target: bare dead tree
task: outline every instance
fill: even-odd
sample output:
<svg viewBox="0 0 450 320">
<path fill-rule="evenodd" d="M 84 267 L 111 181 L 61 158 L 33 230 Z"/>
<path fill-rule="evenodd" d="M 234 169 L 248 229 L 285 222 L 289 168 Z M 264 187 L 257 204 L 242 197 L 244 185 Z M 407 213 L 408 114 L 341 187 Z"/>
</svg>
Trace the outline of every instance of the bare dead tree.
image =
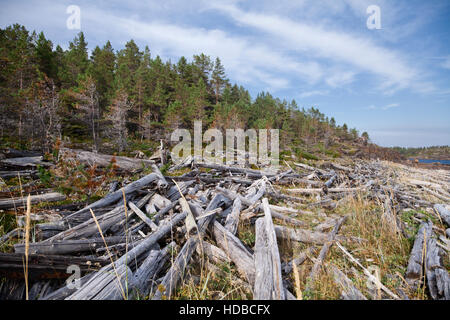
<svg viewBox="0 0 450 320">
<path fill-rule="evenodd" d="M 127 146 L 127 142 L 128 130 L 126 126 L 127 120 L 127 115 L 128 111 L 132 108 L 132 104 L 128 98 L 128 94 L 123 90 L 118 90 L 116 97 L 113 101 L 109 111 L 106 118 L 112 122 L 112 126 L 108 130 L 111 137 L 115 139 L 120 152 L 124 150 Z"/>
<path fill-rule="evenodd" d="M 98 123 L 100 118 L 99 101 L 98 93 L 96 88 L 95 81 L 89 76 L 84 80 L 82 80 L 81 85 L 81 92 L 72 92 L 72 95 L 78 100 L 76 105 L 78 109 L 82 110 L 84 114 L 84 117 L 82 117 L 83 122 L 88 126 L 92 134 L 93 142 L 93 150 L 94 152 L 98 151 L 99 133 Z"/>
</svg>

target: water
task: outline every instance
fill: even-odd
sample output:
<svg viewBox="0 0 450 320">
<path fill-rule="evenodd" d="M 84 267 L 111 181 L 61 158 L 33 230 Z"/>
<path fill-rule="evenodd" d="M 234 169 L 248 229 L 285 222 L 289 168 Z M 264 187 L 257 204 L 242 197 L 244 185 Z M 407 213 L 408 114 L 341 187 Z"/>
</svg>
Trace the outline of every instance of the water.
<svg viewBox="0 0 450 320">
<path fill-rule="evenodd" d="M 450 165 L 450 160 L 439 160 L 423 159 L 418 159 L 419 163 L 439 163 L 441 164 Z M 411 158 L 408 160 L 415 161 L 415 159 L 413 158 Z"/>
</svg>

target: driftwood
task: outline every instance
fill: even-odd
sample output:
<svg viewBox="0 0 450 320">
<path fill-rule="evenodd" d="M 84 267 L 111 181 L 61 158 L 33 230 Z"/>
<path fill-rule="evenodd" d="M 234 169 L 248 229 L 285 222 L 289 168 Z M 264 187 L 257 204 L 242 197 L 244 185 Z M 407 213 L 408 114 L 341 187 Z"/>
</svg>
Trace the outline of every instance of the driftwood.
<svg viewBox="0 0 450 320">
<path fill-rule="evenodd" d="M 178 177 L 165 177 L 152 161 L 131 159 L 133 170 L 127 158 L 124 171 L 140 171 L 146 166 L 151 166 L 153 172 L 121 188 L 117 181 L 100 185 L 106 197 L 89 205 L 89 200 L 83 203 L 50 206 L 44 214 L 37 208 L 29 217 L 44 222 L 36 225 L 33 241 L 29 246 L 30 260 L 29 298 L 46 300 L 77 299 L 96 300 L 133 299 L 148 296 L 154 299 L 171 298 L 177 288 L 187 279 L 199 283 L 198 270 L 206 271 L 206 276 L 222 275 L 232 281 L 234 289 L 229 292 L 218 292 L 217 297 L 225 299 L 241 294 L 254 299 L 296 299 L 289 290 L 294 289 L 291 279 L 294 268 L 308 261 L 307 269 L 311 269 L 305 285 L 295 273 L 295 288 L 306 287 L 307 292 L 318 275 L 332 245 L 338 246 L 353 263 L 360 267 L 369 280 L 393 299 L 406 298 L 399 288 L 394 294 L 356 260 L 338 241 L 352 241 L 359 242 L 367 240 L 337 233 L 345 219 L 332 212 L 336 207 L 344 204 L 360 190 L 362 199 L 385 205 L 381 227 L 402 231 L 405 236 L 408 229 L 396 213 L 411 209 L 435 207 L 435 214 L 439 221 L 446 222 L 450 175 L 443 171 L 423 171 L 412 168 L 400 170 L 394 173 L 390 164 L 379 161 L 354 161 L 352 167 L 330 162 L 319 164 L 320 168 L 300 164 L 293 168 L 281 168 L 276 171 L 255 170 L 230 164 L 225 165 L 193 163 L 193 158 L 185 162 L 185 166 L 193 165 L 191 170 Z M 442 257 L 450 248 L 450 242 L 443 235 L 441 225 L 430 226 L 428 235 L 417 235 L 405 278 L 409 284 L 426 286 L 430 297 L 436 299 L 448 299 L 448 272 L 443 265 Z M 16 253 L 0 255 L 0 273 L 7 276 L 7 281 L 0 283 L 0 297 L 24 299 L 25 293 L 23 262 L 24 244 L 20 241 L 13 246 Z M 365 299 L 342 271 L 331 264 L 329 271 L 344 299 Z M 302 241 L 302 251 L 294 255 L 295 259 L 281 264 L 286 259 L 278 249 L 278 241 Z M 64 268 L 70 264 L 82 264 L 82 275 L 79 289 L 72 289 L 61 282 L 70 275 Z M 104 162 L 86 159 L 81 161 L 100 166 L 113 164 L 113 157 L 94 154 L 92 159 L 103 158 Z M 7 185 L 7 192 L 0 193 L 1 201 L 20 195 L 21 188 Z M 34 177 L 34 167 L 0 164 L 3 170 L 23 170 Z M 21 228 L 0 238 L 0 244 L 16 236 L 21 237 Z M 23 193 L 44 192 L 31 183 L 24 186 Z M 225 266 L 238 271 L 239 277 L 221 269 Z M 413 220 L 427 219 L 426 215 L 414 214 Z M 313 229 L 310 223 L 317 224 L 317 218 L 327 218 Z M 5 176 L 16 176 L 17 172 L 7 171 Z M 20 159 L 18 163 L 30 163 L 29 159 Z M 115 157 L 116 169 L 122 159 Z M 165 161 L 160 151 L 157 161 Z M 435 205 L 434 200 L 443 201 L 443 205 Z M 302 299 L 302 292 L 297 290 L 298 299 Z M 237 229 L 245 225 L 245 233 Z M 294 196 L 285 193 L 300 191 Z M 17 225 L 22 226 L 23 222 L 20 217 Z M 320 253 L 316 252 L 317 245 L 321 246 Z M 274 203 L 269 205 L 267 197 Z"/>
<path fill-rule="evenodd" d="M 233 203 L 233 207 L 231 213 L 227 216 L 226 220 L 225 225 L 224 227 L 233 234 L 235 235 L 237 231 L 238 227 L 241 209 L 241 203 L 242 203 L 239 197 L 236 197 L 236 198 Z"/>
<path fill-rule="evenodd" d="M 93 252 L 97 249 L 105 246 L 105 242 L 109 246 L 124 242 L 125 242 L 124 237 L 105 237 L 105 241 L 101 238 L 96 238 L 76 240 L 62 240 L 50 242 L 43 242 L 31 243 L 29 246 L 29 253 L 32 254 L 61 255 L 83 252 Z M 16 253 L 25 253 L 25 244 L 17 244 L 13 246 Z"/>
<path fill-rule="evenodd" d="M 76 257 L 52 255 L 50 256 L 29 254 L 28 259 L 28 277 L 35 280 L 44 279 L 57 279 L 66 278 L 70 276 L 67 272 L 68 267 L 72 265 L 77 265 L 82 273 L 95 270 L 107 263 L 105 259 L 98 258 Z M 24 255 L 19 253 L 0 253 L 0 274 L 8 276 L 10 278 L 18 278 L 20 279 L 24 277 Z"/>
<path fill-rule="evenodd" d="M 449 226 L 450 226 L 450 210 L 447 208 L 442 204 L 436 204 L 434 207 L 434 208 L 439 214 L 439 215 L 444 222 Z"/>
<path fill-rule="evenodd" d="M 55 192 L 50 193 L 35 195 L 31 196 L 31 204 L 34 204 L 44 202 L 52 202 L 61 201 L 66 199 L 66 196 L 62 194 Z M 0 200 L 0 209 L 9 209 L 14 208 L 25 207 L 26 205 L 26 199 L 24 198 L 10 198 L 12 199 L 8 199 Z"/>
<path fill-rule="evenodd" d="M 32 167 L 34 168 L 38 166 L 49 167 L 53 164 L 43 161 L 43 157 L 41 156 L 36 156 L 34 157 L 27 157 L 13 158 L 9 158 L 2 160 L 0 160 L 0 166 L 11 167 Z"/>
<path fill-rule="evenodd" d="M 253 255 L 245 247 L 239 239 L 226 229 L 222 225 L 216 221 L 213 226 L 213 232 L 216 242 L 233 262 L 235 264 L 238 271 L 245 280 L 252 285 L 254 284 L 255 276 L 255 268 L 254 264 Z"/>
<path fill-rule="evenodd" d="M 329 242 L 325 243 L 321 250 L 311 271 L 309 277 L 311 280 L 315 280 L 319 272 L 319 269 L 324 262 L 327 254 L 330 249 L 337 234 L 342 225 L 344 224 L 348 217 L 344 216 L 343 218 L 339 219 L 331 233 L 329 234 L 328 241 Z"/>
<path fill-rule="evenodd" d="M 367 300 L 367 298 L 355 287 L 350 279 L 348 279 L 346 275 L 336 267 L 337 266 L 331 265 L 331 270 L 333 274 L 334 280 L 338 285 L 340 285 L 343 290 L 342 293 L 342 298 L 345 300 Z"/>
<path fill-rule="evenodd" d="M 196 251 L 198 255 L 203 256 L 203 255 L 207 256 L 210 261 L 215 263 L 216 264 L 223 264 L 227 263 L 228 264 L 232 262 L 231 260 L 223 250 L 210 243 L 206 241 L 202 240 L 196 248 Z"/>
<path fill-rule="evenodd" d="M 62 148 L 59 153 L 59 156 L 65 159 L 73 159 L 87 164 L 91 166 L 95 165 L 99 167 L 109 167 L 112 163 L 116 167 L 123 170 L 130 171 L 139 170 L 147 166 L 154 164 L 154 161 L 126 157 L 120 156 L 114 156 L 102 154 L 81 150 Z"/>
<path fill-rule="evenodd" d="M 32 176 L 30 177 L 36 178 L 37 176 L 37 170 L 24 170 L 20 171 L 0 171 L 0 178 L 5 179 L 13 178 L 18 177 L 27 177 Z"/>
<path fill-rule="evenodd" d="M 426 244 L 427 240 L 431 237 L 432 231 L 432 223 L 423 223 L 420 227 L 417 234 L 409 259 L 406 273 L 405 278 L 409 285 L 415 290 L 423 281 L 423 277 L 424 273 L 423 268 L 424 258 L 423 256 L 426 249 Z"/>
<path fill-rule="evenodd" d="M 207 228 L 213 219 L 213 214 L 200 219 L 198 223 L 197 234 L 187 240 L 171 267 L 170 269 L 164 277 L 160 285 L 161 290 L 159 290 L 154 294 L 153 300 L 158 300 L 164 297 L 170 298 L 174 291 L 185 274 L 185 270 L 196 248 L 200 242 Z M 211 211 L 217 208 L 222 200 L 217 196 L 211 200 L 205 211 Z M 188 208 L 184 208 L 183 212 L 187 216 L 189 211 L 191 215 L 193 215 L 188 204 Z M 191 207 L 195 209 L 195 205 Z"/>
<path fill-rule="evenodd" d="M 323 245 L 327 242 L 329 238 L 327 233 L 318 232 L 314 232 L 309 230 L 303 229 L 293 229 L 281 226 L 275 225 L 275 231 L 278 238 L 283 240 L 290 241 L 296 241 L 306 243 L 319 244 Z M 346 240 L 346 238 L 341 236 L 337 236 L 336 239 L 341 240 Z"/>
<path fill-rule="evenodd" d="M 254 258 L 255 264 L 255 280 L 254 299 L 259 300 L 285 300 L 285 293 L 281 273 L 281 264 L 277 241 L 272 220 L 272 217 L 267 198 L 263 198 L 262 202 L 265 214 L 265 218 L 261 218 L 256 221 L 256 238 Z"/>
<path fill-rule="evenodd" d="M 131 202 L 129 202 L 130 209 L 132 209 L 135 214 L 145 223 L 153 230 L 151 231 L 155 231 L 158 227 L 155 223 L 142 212 L 136 205 Z"/>
</svg>

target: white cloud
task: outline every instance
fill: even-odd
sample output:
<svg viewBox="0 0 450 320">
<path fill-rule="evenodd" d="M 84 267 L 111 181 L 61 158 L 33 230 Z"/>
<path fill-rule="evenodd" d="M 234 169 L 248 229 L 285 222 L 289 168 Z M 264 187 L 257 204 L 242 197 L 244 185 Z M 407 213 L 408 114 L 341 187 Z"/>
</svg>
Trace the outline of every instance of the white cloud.
<svg viewBox="0 0 450 320">
<path fill-rule="evenodd" d="M 389 90 L 411 87 L 417 76 L 417 71 L 407 63 L 405 58 L 394 51 L 376 45 L 369 39 L 327 29 L 317 25 L 313 25 L 295 21 L 275 15 L 253 13 L 245 12 L 232 5 L 214 4 L 215 8 L 227 14 L 240 24 L 250 26 L 276 37 L 281 45 L 285 46 L 289 50 L 295 51 L 300 54 L 318 59 L 325 59 L 349 65 L 359 71 L 365 71 L 379 76 L 382 83 L 380 89 Z M 347 77 L 351 79 L 351 74 L 355 72 L 351 70 Z M 334 84 L 332 79 L 329 83 Z"/>
<path fill-rule="evenodd" d="M 300 93 L 299 97 L 302 98 L 307 98 L 313 96 L 323 95 L 327 95 L 329 92 L 330 91 L 320 90 L 315 90 L 311 91 L 308 91 Z"/>
<path fill-rule="evenodd" d="M 290 87 L 289 77 L 295 76 L 310 84 L 314 84 L 321 79 L 324 73 L 321 66 L 316 62 L 300 61 L 278 52 L 263 43 L 256 43 L 251 40 L 241 36 L 232 35 L 219 29 L 209 29 L 179 25 L 158 21 L 145 22 L 134 19 L 120 17 L 97 10 L 89 10 L 85 18 L 94 23 L 101 21 L 115 21 L 111 24 L 109 32 L 114 33 L 116 38 L 121 36 L 126 41 L 131 38 L 150 43 L 152 52 L 158 52 L 162 55 L 175 57 L 184 56 L 191 56 L 202 52 L 213 57 L 220 57 L 228 73 L 233 75 L 233 80 L 239 82 L 265 85 L 266 89 L 274 91 Z"/>
<path fill-rule="evenodd" d="M 399 104 L 397 103 L 394 103 L 387 105 L 383 107 L 382 106 L 382 110 L 386 110 L 394 108 L 399 107 Z"/>
<path fill-rule="evenodd" d="M 371 110 L 388 110 L 390 109 L 399 107 L 401 105 L 398 103 L 391 103 L 393 104 L 389 104 L 381 107 L 374 106 L 376 105 L 371 105 L 367 107 L 366 107 L 362 109 Z"/>
</svg>

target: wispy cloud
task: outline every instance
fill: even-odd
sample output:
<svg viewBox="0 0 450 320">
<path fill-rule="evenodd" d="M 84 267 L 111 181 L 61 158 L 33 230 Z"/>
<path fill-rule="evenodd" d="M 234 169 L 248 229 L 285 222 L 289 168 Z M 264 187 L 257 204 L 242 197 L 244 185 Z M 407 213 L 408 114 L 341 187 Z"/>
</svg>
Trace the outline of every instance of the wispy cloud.
<svg viewBox="0 0 450 320">
<path fill-rule="evenodd" d="M 306 91 L 299 94 L 299 97 L 302 98 L 306 98 L 314 96 L 326 95 L 330 92 L 326 90 L 314 90 L 312 91 Z"/>
<path fill-rule="evenodd" d="M 371 105 L 363 108 L 363 109 L 368 110 L 388 110 L 390 109 L 399 107 L 401 105 L 398 103 L 394 103 L 379 107 L 378 107 L 374 105 Z"/>
<path fill-rule="evenodd" d="M 294 21 L 277 15 L 246 12 L 233 5 L 215 4 L 215 8 L 227 14 L 240 24 L 250 26 L 280 39 L 280 44 L 291 50 L 320 59 L 326 59 L 347 64 L 359 71 L 369 72 L 380 77 L 380 88 L 388 90 L 407 88 L 412 86 L 417 77 L 418 71 L 406 61 L 408 60 L 397 52 L 375 44 L 369 39 L 347 33 L 330 30 L 323 27 Z M 346 76 L 351 80 L 353 71 Z M 335 83 L 330 79 L 331 84 Z"/>
</svg>

